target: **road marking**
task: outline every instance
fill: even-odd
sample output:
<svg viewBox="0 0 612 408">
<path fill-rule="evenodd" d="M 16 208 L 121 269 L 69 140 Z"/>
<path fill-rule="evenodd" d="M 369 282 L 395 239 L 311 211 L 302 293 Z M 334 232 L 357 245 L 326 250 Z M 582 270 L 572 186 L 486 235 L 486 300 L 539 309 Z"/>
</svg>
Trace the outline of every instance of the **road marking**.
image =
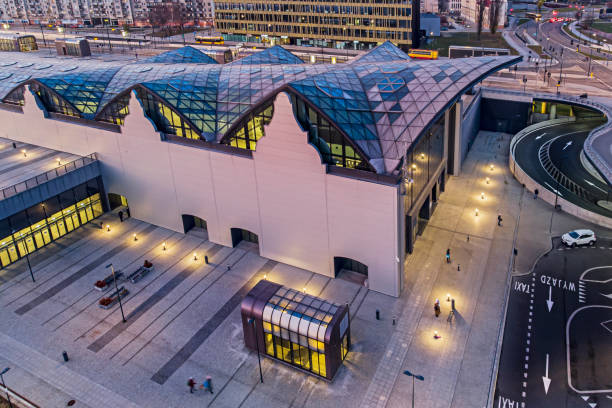
<svg viewBox="0 0 612 408">
<path fill-rule="evenodd" d="M 560 192 L 553 188 L 548 182 L 544 182 L 551 190 L 553 192 L 559 195 L 559 196 L 563 196 Z"/>
<path fill-rule="evenodd" d="M 572 141 L 568 141 L 565 146 L 564 146 L 562 150 L 564 150 L 568 147 L 572 145 L 573 142 Z"/>
<path fill-rule="evenodd" d="M 545 390 L 545 394 L 547 394 L 551 381 L 552 380 L 548 377 L 549 369 L 549 355 L 547 352 L 546 357 L 546 370 L 545 375 L 543 378 L 542 376 L 544 388 Z"/>
<path fill-rule="evenodd" d="M 607 193 L 607 191 L 602 189 L 601 188 L 597 186 L 593 183 L 588 180 L 584 179 L 586 183 L 599 190 L 605 193 Z"/>
<path fill-rule="evenodd" d="M 547 301 L 546 302 L 548 309 L 548 310 L 550 313 L 552 308 L 554 304 L 554 303 L 552 300 L 552 286 L 549 286 L 549 296 Z"/>
<path fill-rule="evenodd" d="M 545 135 L 548 133 L 546 132 L 543 133 L 535 138 L 535 140 L 539 140 L 540 139 Z"/>
</svg>

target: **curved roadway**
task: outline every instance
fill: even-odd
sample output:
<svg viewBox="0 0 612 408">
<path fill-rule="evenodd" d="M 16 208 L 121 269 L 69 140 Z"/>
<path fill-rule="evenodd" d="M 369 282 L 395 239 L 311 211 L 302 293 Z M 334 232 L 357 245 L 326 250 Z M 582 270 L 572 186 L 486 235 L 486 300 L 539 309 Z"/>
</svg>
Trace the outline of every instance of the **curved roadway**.
<svg viewBox="0 0 612 408">
<path fill-rule="evenodd" d="M 552 125 L 534 130 L 518 141 L 515 147 L 515 161 L 532 179 L 554 193 L 558 193 L 562 198 L 590 211 L 608 217 L 612 217 L 612 211 L 598 204 L 598 202 L 612 201 L 612 188 L 605 183 L 600 178 L 593 175 L 581 165 L 580 155 L 585 141 L 590 131 L 603 122 L 598 120 L 579 121 Z M 579 187 L 569 188 L 571 182 L 575 183 Z M 558 176 L 551 164 L 559 171 L 562 176 Z M 565 183 L 562 181 L 564 177 L 570 181 Z M 546 156 L 550 158 L 550 163 L 546 161 Z M 549 155 L 543 152 L 548 148 Z"/>
</svg>

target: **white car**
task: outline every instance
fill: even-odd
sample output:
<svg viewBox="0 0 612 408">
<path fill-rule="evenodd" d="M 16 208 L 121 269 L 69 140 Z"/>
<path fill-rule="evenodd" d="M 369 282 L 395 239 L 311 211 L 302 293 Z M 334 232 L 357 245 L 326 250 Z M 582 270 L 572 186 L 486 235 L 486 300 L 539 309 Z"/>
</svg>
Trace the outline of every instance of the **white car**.
<svg viewBox="0 0 612 408">
<path fill-rule="evenodd" d="M 566 246 L 574 247 L 580 245 L 594 245 L 596 242 L 596 237 L 594 232 L 590 230 L 586 229 L 579 229 L 568 232 L 562 235 L 562 241 Z"/>
</svg>

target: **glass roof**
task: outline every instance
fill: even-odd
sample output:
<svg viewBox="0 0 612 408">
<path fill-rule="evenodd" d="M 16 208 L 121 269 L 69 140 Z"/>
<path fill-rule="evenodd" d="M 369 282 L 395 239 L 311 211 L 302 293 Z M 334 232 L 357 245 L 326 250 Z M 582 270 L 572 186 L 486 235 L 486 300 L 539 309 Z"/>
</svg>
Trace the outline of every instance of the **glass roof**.
<svg viewBox="0 0 612 408">
<path fill-rule="evenodd" d="M 258 64 L 303 64 L 304 62 L 299 58 L 279 45 L 276 45 L 261 51 L 250 55 L 232 62 L 232 64 L 247 64 L 251 65 Z"/>
<path fill-rule="evenodd" d="M 311 64 L 276 62 L 291 57 L 299 59 L 281 47 L 273 47 L 230 64 L 163 63 L 141 60 L 130 63 L 123 61 L 103 61 L 93 58 L 43 58 L 40 53 L 1 53 L 0 100 L 5 98 L 15 87 L 28 80 L 35 80 L 52 89 L 78 109 L 84 117 L 93 119 L 118 95 L 139 84 L 165 100 L 169 106 L 188 118 L 206 140 L 220 142 L 227 131 L 246 113 L 283 89 L 295 92 L 323 114 L 361 149 L 376 172 L 389 174 L 395 171 L 406 150 L 443 109 L 486 75 L 519 61 L 521 57 L 511 56 L 467 58 L 450 60 L 418 61 L 412 60 L 390 43 L 384 43 L 351 62 L 343 64 Z M 193 46 L 171 51 L 188 54 L 197 51 Z"/>
<path fill-rule="evenodd" d="M 165 52 L 149 58 L 147 58 L 141 61 L 143 63 L 165 63 L 180 64 L 187 63 L 210 64 L 217 64 L 217 61 L 198 49 L 190 46 L 186 46 L 181 48 Z"/>
</svg>

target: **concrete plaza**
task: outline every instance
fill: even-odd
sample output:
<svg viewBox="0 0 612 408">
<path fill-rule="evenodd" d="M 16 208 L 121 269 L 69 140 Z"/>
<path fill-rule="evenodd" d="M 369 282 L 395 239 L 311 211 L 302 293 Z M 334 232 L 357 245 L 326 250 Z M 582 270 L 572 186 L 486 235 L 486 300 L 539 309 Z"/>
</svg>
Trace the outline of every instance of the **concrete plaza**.
<svg viewBox="0 0 612 408">
<path fill-rule="evenodd" d="M 487 406 L 496 357 L 513 246 L 518 249 L 516 273 L 526 273 L 540 253 L 550 248 L 549 227 L 553 236 L 585 223 L 556 212 L 550 229 L 551 206 L 531 198 L 507 171 L 509 135 L 480 132 L 459 175 L 451 178 L 423 235 L 417 240 L 414 253 L 406 258 L 407 283 L 400 298 L 385 296 L 341 279 L 332 279 L 260 257 L 252 243 L 242 243 L 235 248 L 222 247 L 195 235 L 183 235 L 130 218 L 121 224 L 115 214 L 104 214 L 99 221 L 112 226 L 110 232 L 89 224 L 30 256 L 36 281 L 32 283 L 24 260 L 0 271 L 0 365 L 12 367 L 5 377 L 6 384 L 42 407 L 63 407 L 73 398 L 77 407 L 262 407 L 405 407 L 412 397 L 411 379 L 400 373 L 406 369 L 425 376 L 425 381 L 416 384 L 416 401 L 419 407 L 482 407 Z M 243 296 L 265 273 L 270 280 L 337 302 L 350 304 L 352 348 L 334 381 L 330 384 L 263 357 L 262 361 L 264 384 L 260 383 L 256 354 L 244 349 L 239 305 Z M 123 302 L 127 323 L 122 323 L 118 306 L 108 311 L 96 307 L 101 294 L 92 288 L 95 281 L 108 275 L 107 263 L 128 274 L 147 259 L 154 263 L 155 271 L 136 284 L 123 283 L 131 293 Z M 214 395 L 199 391 L 190 395 L 186 383 L 190 376 L 201 382 L 207 374 L 213 377 Z M 457 314 L 448 322 L 447 292 L 456 300 Z M 437 319 L 433 313 L 433 301 L 439 297 L 443 314 Z M 450 247 L 452 264 L 446 264 L 443 253 Z M 67 364 L 60 359 L 63 349 L 71 356 Z M 497 213 L 503 216 L 503 226 L 497 227 Z M 381 310 L 382 320 L 375 320 L 375 309 Z M 203 255 L 208 254 L 211 264 L 205 265 Z M 434 340 L 434 329 L 443 337 Z"/>
</svg>

